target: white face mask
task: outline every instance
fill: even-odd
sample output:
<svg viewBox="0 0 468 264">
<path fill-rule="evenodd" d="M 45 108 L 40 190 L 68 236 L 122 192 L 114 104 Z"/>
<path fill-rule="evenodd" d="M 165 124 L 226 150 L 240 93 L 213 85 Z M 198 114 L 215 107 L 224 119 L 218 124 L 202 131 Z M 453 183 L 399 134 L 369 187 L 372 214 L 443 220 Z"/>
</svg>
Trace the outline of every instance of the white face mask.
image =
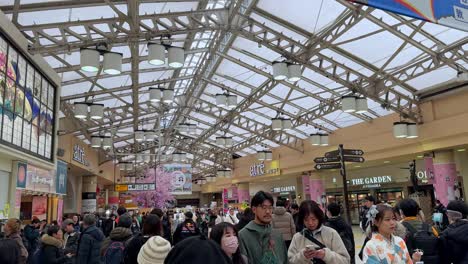
<svg viewBox="0 0 468 264">
<path fill-rule="evenodd" d="M 222 247 L 225 252 L 229 254 L 234 254 L 237 250 L 239 245 L 238 242 L 238 238 L 235 236 L 232 236 L 228 237 L 223 237 L 221 241 Z"/>
</svg>

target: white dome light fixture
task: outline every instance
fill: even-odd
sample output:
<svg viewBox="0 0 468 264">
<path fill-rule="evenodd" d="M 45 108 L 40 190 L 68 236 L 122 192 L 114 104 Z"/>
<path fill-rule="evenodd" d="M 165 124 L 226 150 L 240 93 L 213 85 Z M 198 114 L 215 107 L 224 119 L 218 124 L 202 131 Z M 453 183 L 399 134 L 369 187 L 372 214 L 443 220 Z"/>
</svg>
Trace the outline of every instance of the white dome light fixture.
<svg viewBox="0 0 468 264">
<path fill-rule="evenodd" d="M 150 141 L 154 141 L 156 137 L 156 132 L 152 131 L 145 131 L 145 141 L 150 142 Z"/>
<path fill-rule="evenodd" d="M 104 104 L 91 104 L 90 107 L 90 118 L 94 120 L 98 120 L 103 118 L 104 112 Z"/>
<path fill-rule="evenodd" d="M 302 75 L 301 69 L 301 65 L 297 64 L 289 64 L 288 67 L 288 81 L 291 82 L 296 82 L 300 80 Z"/>
<path fill-rule="evenodd" d="M 135 141 L 137 142 L 141 142 L 144 141 L 145 137 L 145 135 L 144 131 L 140 130 L 138 130 L 134 132 Z"/>
<path fill-rule="evenodd" d="M 149 88 L 150 97 L 150 101 L 153 102 L 160 102 L 162 97 L 162 89 L 160 88 L 156 88 L 153 87 Z"/>
<path fill-rule="evenodd" d="M 330 135 L 321 133 L 317 133 L 315 134 L 311 134 L 309 140 L 310 144 L 314 146 L 328 146 L 329 144 L 329 136 Z"/>
<path fill-rule="evenodd" d="M 94 148 L 100 148 L 102 143 L 102 138 L 99 136 L 92 136 L 91 139 L 91 147 Z"/>
<path fill-rule="evenodd" d="M 88 105 L 87 103 L 75 102 L 74 105 L 74 114 L 75 118 L 82 119 L 83 119 L 87 118 L 88 114 Z"/>
<path fill-rule="evenodd" d="M 85 48 L 80 50 L 80 69 L 86 72 L 96 72 L 99 70 L 100 62 L 100 53 L 98 50 L 94 49 Z"/>
<path fill-rule="evenodd" d="M 217 94 L 215 95 L 216 101 L 216 105 L 219 107 L 224 107 L 228 105 L 228 98 L 226 94 L 224 93 L 222 94 Z"/>
<path fill-rule="evenodd" d="M 221 137 L 216 137 L 216 144 L 221 147 L 225 147 L 229 148 L 233 146 L 233 138 L 231 137 L 223 136 Z"/>
<path fill-rule="evenodd" d="M 276 61 L 272 63 L 273 73 L 273 79 L 279 81 L 284 80 L 288 77 L 289 73 L 288 70 L 288 66 L 286 62 L 280 62 Z"/>
<path fill-rule="evenodd" d="M 407 138 L 411 139 L 413 138 L 417 138 L 419 137 L 418 132 L 418 127 L 416 123 L 408 123 L 408 134 Z"/>
<path fill-rule="evenodd" d="M 169 47 L 168 50 L 168 65 L 172 68 L 179 68 L 183 67 L 184 63 L 184 49 L 177 47 Z"/>
<path fill-rule="evenodd" d="M 165 49 L 164 45 L 159 44 L 155 43 L 148 43 L 148 61 L 151 65 L 160 66 L 165 64 Z"/>
<path fill-rule="evenodd" d="M 112 75 L 116 75 L 121 73 L 122 69 L 122 59 L 123 55 L 122 53 L 112 52 L 105 52 L 103 58 L 104 56 L 103 69 L 104 73 Z"/>
<path fill-rule="evenodd" d="M 357 97 L 353 95 L 349 95 L 347 96 L 342 96 L 341 100 L 342 106 L 342 111 L 346 113 L 352 113 L 356 111 L 357 109 Z"/>
<path fill-rule="evenodd" d="M 163 102 L 168 104 L 173 102 L 174 100 L 174 90 L 172 89 L 163 89 L 162 92 L 162 96 Z"/>
<path fill-rule="evenodd" d="M 111 149 L 113 145 L 112 138 L 110 137 L 103 137 L 102 140 L 102 148 L 106 150 Z"/>
<path fill-rule="evenodd" d="M 368 105 L 367 98 L 363 97 L 358 97 L 356 100 L 356 113 L 361 114 L 368 112 Z"/>
<path fill-rule="evenodd" d="M 234 109 L 237 105 L 237 96 L 232 94 L 229 94 L 227 97 L 227 105 L 229 109 Z"/>
<path fill-rule="evenodd" d="M 260 161 L 268 161 L 272 160 L 273 156 L 272 157 L 272 152 L 268 150 L 260 150 L 262 151 L 257 151 L 257 159 Z"/>
<path fill-rule="evenodd" d="M 276 131 L 287 130 L 293 129 L 292 128 L 292 120 L 289 118 L 276 117 L 271 119 L 272 123 L 272 130 Z"/>
<path fill-rule="evenodd" d="M 408 123 L 406 122 L 397 122 L 393 123 L 393 133 L 395 138 L 407 138 L 408 136 Z"/>
</svg>

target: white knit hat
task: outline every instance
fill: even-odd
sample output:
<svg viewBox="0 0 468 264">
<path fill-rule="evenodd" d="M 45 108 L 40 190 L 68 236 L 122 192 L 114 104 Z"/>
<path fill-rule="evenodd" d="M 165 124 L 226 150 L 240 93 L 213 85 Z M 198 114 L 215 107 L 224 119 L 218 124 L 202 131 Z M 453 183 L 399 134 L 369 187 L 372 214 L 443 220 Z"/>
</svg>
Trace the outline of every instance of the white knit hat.
<svg viewBox="0 0 468 264">
<path fill-rule="evenodd" d="M 154 236 L 149 238 L 145 244 L 142 247 L 139 252 L 137 260 L 139 264 L 163 264 L 166 257 L 171 249 L 170 242 L 159 236 Z"/>
</svg>

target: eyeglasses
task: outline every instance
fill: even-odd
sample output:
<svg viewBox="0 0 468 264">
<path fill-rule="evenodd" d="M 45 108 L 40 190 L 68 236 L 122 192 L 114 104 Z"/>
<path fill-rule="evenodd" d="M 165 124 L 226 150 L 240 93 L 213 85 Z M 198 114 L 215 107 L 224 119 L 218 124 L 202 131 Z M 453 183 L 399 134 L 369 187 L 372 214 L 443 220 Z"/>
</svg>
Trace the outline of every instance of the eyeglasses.
<svg viewBox="0 0 468 264">
<path fill-rule="evenodd" d="M 271 206 L 263 205 L 259 205 L 258 207 L 257 205 L 257 209 L 259 207 L 263 209 L 263 210 L 272 211 L 273 210 L 273 206 L 269 205 Z"/>
</svg>

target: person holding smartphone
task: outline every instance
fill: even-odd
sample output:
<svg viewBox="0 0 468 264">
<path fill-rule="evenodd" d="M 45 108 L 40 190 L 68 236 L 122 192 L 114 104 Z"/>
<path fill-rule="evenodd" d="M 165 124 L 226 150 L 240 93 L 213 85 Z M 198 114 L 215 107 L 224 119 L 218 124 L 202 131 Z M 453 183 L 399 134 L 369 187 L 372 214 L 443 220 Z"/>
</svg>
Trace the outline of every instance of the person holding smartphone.
<svg viewBox="0 0 468 264">
<path fill-rule="evenodd" d="M 323 225 L 325 221 L 325 216 L 322 210 L 316 202 L 309 200 L 302 202 L 299 208 L 298 219 L 298 224 L 301 231 L 295 234 L 288 251 L 288 255 L 289 263 L 296 264 L 302 264 L 317 263 L 350 264 L 350 257 L 344 244 L 338 233 L 332 228 Z"/>
</svg>

